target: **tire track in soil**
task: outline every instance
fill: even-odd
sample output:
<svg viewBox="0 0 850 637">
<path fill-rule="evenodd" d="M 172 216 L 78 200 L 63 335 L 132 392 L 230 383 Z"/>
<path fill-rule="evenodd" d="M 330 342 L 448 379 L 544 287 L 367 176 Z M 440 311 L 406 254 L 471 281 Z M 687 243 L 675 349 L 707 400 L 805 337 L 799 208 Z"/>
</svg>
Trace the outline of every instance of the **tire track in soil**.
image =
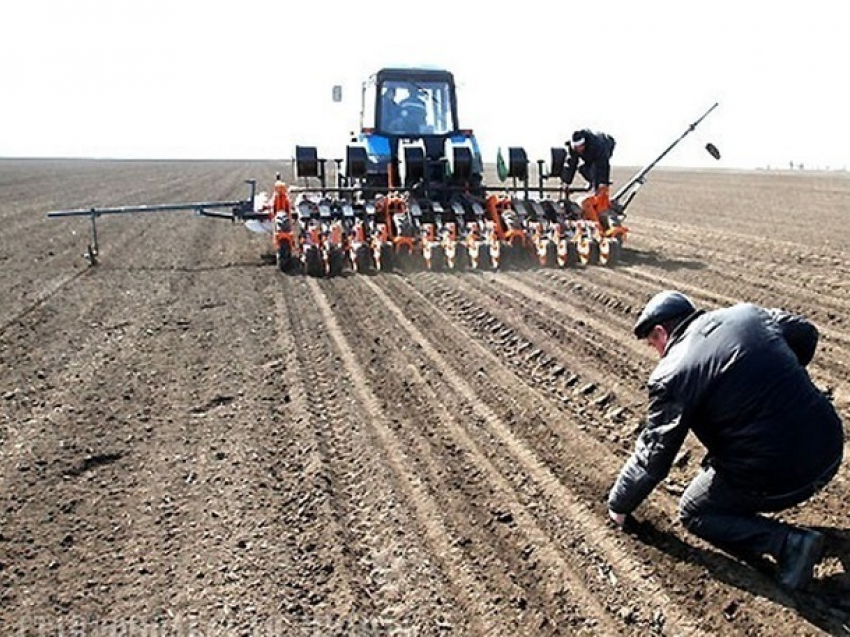
<svg viewBox="0 0 850 637">
<path fill-rule="evenodd" d="M 665 236 L 665 245 L 659 244 L 657 249 L 671 252 L 670 244 L 681 244 L 692 249 L 694 245 L 705 246 L 699 256 L 705 267 L 695 270 L 677 272 L 678 276 L 689 282 L 696 278 L 703 280 L 724 281 L 724 292 L 736 295 L 735 299 L 769 303 L 794 304 L 789 309 L 815 317 L 824 327 L 839 325 L 850 308 L 850 304 L 845 300 L 849 289 L 845 274 L 840 267 L 843 262 L 838 254 L 827 258 L 829 264 L 824 268 L 827 272 L 822 275 L 807 268 L 811 265 L 803 260 L 805 256 L 812 256 L 809 252 L 797 256 L 794 263 L 776 262 L 777 249 L 768 249 L 771 259 L 755 258 L 726 250 L 711 249 L 711 244 L 705 244 L 704 237 L 694 234 L 689 240 L 680 233 L 671 234 L 669 240 Z M 657 266 L 645 268 L 648 272 L 657 272 L 659 276 L 664 276 L 665 271 Z"/>
<path fill-rule="evenodd" d="M 656 632 L 661 625 L 667 630 L 684 631 L 688 634 L 703 634 L 695 617 L 684 614 L 671 601 L 656 575 L 649 573 L 641 563 L 629 555 L 620 538 L 567 486 L 558 479 L 523 438 L 513 432 L 510 423 L 489 406 L 490 401 L 465 380 L 463 375 L 433 346 L 435 342 L 416 327 L 394 299 L 404 299 L 398 288 L 388 291 L 372 281 L 366 281 L 374 295 L 393 316 L 394 320 L 417 346 L 436 371 L 470 408 L 479 423 L 487 429 L 493 440 L 492 448 L 503 447 L 510 458 L 534 484 L 546 502 L 571 529 L 566 531 L 574 548 L 593 563 L 599 565 L 604 573 L 612 573 L 613 590 L 625 593 L 622 599 L 633 605 L 653 611 L 636 616 L 624 601 L 616 609 L 620 614 L 620 619 L 637 624 L 637 632 Z M 500 376 L 512 374 L 496 363 L 491 369 L 490 379 L 496 387 L 504 389 L 513 384 Z M 587 458 L 600 456 L 600 450 L 574 436 L 576 454 Z M 434 319 L 444 327 L 454 324 L 446 317 Z M 437 314 L 436 305 L 432 305 L 432 314 Z"/>
<path fill-rule="evenodd" d="M 331 339 L 344 372 L 343 378 L 350 382 L 350 388 L 363 412 L 362 423 L 367 424 L 384 460 L 423 534 L 430 556 L 442 563 L 442 569 L 456 596 L 472 632 L 483 635 L 505 634 L 483 601 L 492 597 L 485 590 L 486 574 L 471 569 L 469 565 L 459 560 L 457 551 L 450 540 L 452 536 L 440 509 L 421 481 L 420 477 L 411 471 L 411 462 L 390 424 L 391 417 L 386 415 L 378 399 L 364 380 L 365 374 L 345 336 L 327 299 L 315 280 L 309 279 L 307 283 L 324 327 L 320 332 Z M 359 458 L 360 462 L 373 462 L 379 458 L 374 453 L 363 450 Z M 328 381 L 340 382 L 339 370 L 328 369 Z"/>
<path fill-rule="evenodd" d="M 605 312 L 612 300 L 606 295 L 592 294 L 588 302 L 582 293 L 571 299 L 567 293 L 555 292 L 551 297 L 564 299 L 563 303 L 555 302 L 542 293 L 535 273 L 522 273 L 515 276 L 530 281 L 531 286 L 512 280 L 511 273 L 503 273 L 485 280 L 475 275 L 454 277 L 448 283 L 445 277 L 423 275 L 423 285 L 416 285 L 422 294 L 477 334 L 480 341 L 493 345 L 504 364 L 515 369 L 523 378 L 532 379 L 534 387 L 573 409 L 579 422 L 591 415 L 595 422 L 592 427 L 582 424 L 577 425 L 580 430 L 593 433 L 596 439 L 607 444 L 614 443 L 625 453 L 630 453 L 636 436 L 636 422 L 643 417 L 646 401 L 643 387 L 652 367 L 645 345 L 638 358 L 647 360 L 644 366 L 621 353 L 638 345 L 627 328 L 620 334 L 609 328 L 602 328 L 603 338 L 599 338 L 596 331 L 610 314 Z M 672 493 L 682 493 L 686 484 L 685 472 L 693 469 L 691 460 L 703 454 L 695 439 L 688 438 L 662 487 Z M 585 292 L 584 286 L 575 283 L 575 291 Z M 494 290 L 498 290 L 498 304 L 492 301 Z M 604 308 L 594 303 L 594 299 L 603 302 Z"/>
<path fill-rule="evenodd" d="M 619 323 L 609 309 L 594 302 L 594 298 L 588 303 L 580 292 L 575 299 L 567 299 L 561 294 L 550 294 L 533 273 L 506 273 L 504 277 L 495 277 L 487 283 L 500 289 L 500 299 L 505 298 L 523 308 L 524 313 L 536 317 L 541 325 L 556 322 L 563 329 L 575 333 L 576 337 L 569 340 L 571 358 L 575 357 L 576 342 L 583 339 L 582 347 L 593 364 L 588 367 L 599 370 L 600 360 L 606 363 L 603 369 L 598 372 L 601 377 L 611 377 L 610 371 L 615 369 L 624 386 L 618 383 L 619 391 L 627 395 L 629 404 L 642 404 L 645 397 L 634 389 L 642 387 L 653 362 L 648 347 L 632 338 L 630 329 L 622 329 L 611 323 Z"/>
<path fill-rule="evenodd" d="M 589 417 L 594 421 L 592 428 L 580 423 L 579 430 L 593 432 L 599 441 L 624 442 L 623 449 L 629 449 L 633 441 L 633 426 L 623 424 L 635 418 L 646 399 L 637 386 L 643 384 L 645 376 L 634 368 L 630 360 L 618 356 L 612 343 L 602 349 L 593 331 L 584 328 L 594 323 L 593 313 L 587 313 L 580 302 L 572 310 L 553 304 L 557 311 L 540 309 L 537 294 L 532 291 L 533 299 L 511 291 L 525 288 L 520 284 L 505 283 L 495 278 L 484 281 L 475 275 L 447 279 L 426 274 L 420 278 L 411 277 L 406 280 L 422 295 L 471 332 L 478 341 L 497 356 L 504 367 L 511 369 L 548 400 L 571 409 L 579 422 Z M 499 292 L 494 302 L 493 289 L 504 287 L 507 293 Z"/>
<path fill-rule="evenodd" d="M 285 347 L 292 347 L 292 368 L 297 371 L 295 412 L 309 415 L 305 423 L 313 430 L 310 443 L 325 479 L 329 511 L 323 517 L 334 530 L 326 532 L 328 549 L 315 551 L 339 554 L 333 563 L 345 567 L 346 606 L 338 608 L 335 628 L 346 632 L 354 630 L 405 630 L 417 626 L 433 634 L 452 627 L 464 627 L 467 621 L 445 597 L 449 585 L 431 562 L 434 548 L 418 539 L 421 516 L 436 516 L 434 511 L 407 513 L 405 502 L 411 477 L 387 467 L 375 448 L 384 442 L 372 424 L 382 417 L 362 381 L 362 369 L 339 363 L 348 361 L 348 349 L 334 317 L 315 282 L 285 280 L 285 298 L 315 299 L 315 304 L 293 305 L 278 311 L 287 321 L 278 328 L 293 334 Z M 430 528 L 435 529 L 439 522 L 433 521 Z"/>
<path fill-rule="evenodd" d="M 591 590 L 569 566 L 563 555 L 563 550 L 552 541 L 516 497 L 515 488 L 490 461 L 480 445 L 474 442 L 461 423 L 461 419 L 476 418 L 462 396 L 454 396 L 454 387 L 428 374 L 429 361 L 417 353 L 418 348 L 403 348 L 389 352 L 378 342 L 370 346 L 369 363 L 361 365 L 378 397 L 387 402 L 398 396 L 405 396 L 404 400 L 393 404 L 395 432 L 405 449 L 411 449 L 407 456 L 418 476 L 426 476 L 430 492 L 444 514 L 455 520 L 471 520 L 466 525 L 455 528 L 456 544 L 466 555 L 467 562 L 477 563 L 494 550 L 494 557 L 485 557 L 490 564 L 487 570 L 509 573 L 512 585 L 495 599 L 494 613 L 506 614 L 506 603 L 521 609 L 523 617 L 522 634 L 538 634 L 542 631 L 568 630 L 570 634 L 623 634 L 624 627 L 610 618 L 600 602 L 607 579 L 592 582 L 596 590 Z M 352 292 L 334 289 L 344 297 L 336 306 L 340 319 L 363 330 L 365 343 L 371 334 L 383 334 L 381 324 L 392 329 L 381 314 L 376 315 L 374 304 L 363 301 L 372 297 L 358 289 Z"/>
<path fill-rule="evenodd" d="M 644 372 L 635 372 L 630 360 L 625 360 L 617 353 L 623 337 L 601 349 L 593 331 L 577 330 L 578 337 L 569 336 L 569 325 L 575 322 L 584 325 L 602 310 L 592 305 L 586 310 L 584 300 L 573 301 L 576 311 L 560 315 L 534 308 L 539 297 L 534 295 L 535 304 L 519 296 L 524 314 L 513 313 L 508 297 L 500 292 L 495 303 L 490 288 L 503 285 L 495 278 L 486 285 L 476 276 L 461 276 L 450 281 L 425 275 L 424 284 L 412 277 L 408 280 L 435 305 L 452 316 L 455 321 L 469 330 L 499 358 L 504 366 L 513 369 L 528 385 L 551 401 L 573 413 L 577 428 L 606 445 L 616 444 L 624 454 L 631 453 L 637 431 L 635 424 L 643 415 L 646 401 L 642 388 L 651 366 Z M 697 442 L 688 437 L 662 488 L 672 493 L 681 494 L 687 481 L 686 472 L 694 469 L 692 460 L 702 455 Z M 677 516 L 673 505 L 666 509 L 671 517 Z M 480 285 L 483 293 L 475 294 Z"/>
<path fill-rule="evenodd" d="M 596 284 L 592 276 L 596 270 L 607 269 L 595 267 L 574 271 L 544 268 L 539 270 L 507 273 L 507 279 L 513 278 L 522 282 L 534 290 L 543 303 L 553 304 L 556 300 L 560 301 L 561 309 L 574 308 L 582 314 L 592 318 L 594 329 L 608 336 L 602 342 L 608 341 L 630 351 L 629 359 L 635 358 L 649 362 L 653 361 L 648 348 L 638 343 L 632 336 L 632 329 L 636 316 L 643 307 L 636 305 L 644 300 L 636 296 L 634 290 L 623 291 L 605 284 Z M 571 317 L 565 315 L 564 322 Z"/>
<path fill-rule="evenodd" d="M 460 351 L 464 352 L 458 369 L 487 369 L 487 376 L 472 375 L 466 379 L 478 393 L 478 404 L 485 403 L 503 415 L 504 422 L 515 422 L 518 434 L 525 439 L 549 471 L 588 501 L 597 501 L 611 486 L 606 476 L 614 476 L 623 460 L 613 457 L 605 442 L 589 440 L 602 421 L 600 413 L 580 401 L 555 401 L 565 387 L 563 379 L 557 382 L 561 389 L 553 394 L 531 375 L 514 376 L 523 372 L 508 361 L 515 349 L 499 353 L 499 346 L 485 339 L 459 333 L 475 323 L 475 310 L 446 315 L 442 312 L 452 304 L 434 294 L 428 295 L 421 288 L 410 297 L 411 281 L 420 281 L 415 277 L 398 279 L 388 277 L 379 279 L 394 299 L 403 300 L 407 316 L 415 316 L 436 335 L 431 340 L 431 349 L 452 353 L 448 360 L 456 360 Z M 628 547 L 643 568 L 633 572 L 635 578 L 647 573 L 663 582 L 662 590 L 675 599 L 675 604 L 691 609 L 688 619 L 703 618 L 701 628 L 722 634 L 737 634 L 760 625 L 760 616 L 778 617 L 789 626 L 799 625 L 804 633 L 813 626 L 794 614 L 795 601 L 780 593 L 781 605 L 774 604 L 778 590 L 773 583 L 745 567 L 732 563 L 696 538 L 688 536 L 687 540 L 676 539 L 674 543 L 685 542 L 707 551 L 694 565 L 642 542 Z M 662 532 L 681 537 L 682 532 L 672 521 L 676 519 L 676 499 L 664 493 L 667 489 L 660 487 L 642 512 L 644 519 Z M 719 611 L 728 601 L 730 593 L 725 581 L 734 583 L 736 594 L 744 596 L 748 611 L 738 613 L 732 627 Z M 699 564 L 728 571 L 722 579 L 706 574 Z M 552 514 L 555 519 L 574 515 L 555 508 Z M 536 503 L 551 499 L 542 491 Z M 627 435 L 629 451 L 635 433 Z M 499 356 L 500 363 L 491 361 L 493 356 Z M 681 489 L 670 489 L 677 496 Z M 446 325 L 456 328 L 446 332 Z M 501 333 L 512 328 L 498 328 Z M 834 622 L 821 618 L 827 625 Z M 489 353 L 480 354 L 478 347 Z M 565 466 L 564 457 L 571 458 Z"/>
<path fill-rule="evenodd" d="M 574 300 L 559 304 L 540 296 L 533 289 L 518 282 L 503 281 L 501 275 L 483 279 L 476 275 L 462 275 L 451 279 L 424 274 L 421 281 L 413 277 L 409 279 L 420 292 L 477 335 L 478 340 L 497 352 L 503 364 L 517 371 L 523 378 L 532 379 L 535 388 L 563 404 L 573 404 L 578 419 L 595 413 L 593 430 L 598 440 L 619 443 L 623 450 L 629 450 L 633 440 L 633 426 L 623 424 L 636 419 L 647 401 L 641 389 L 650 368 L 642 371 L 632 360 L 619 354 L 620 341 L 611 341 L 602 346 L 594 331 L 601 308 Z M 493 302 L 493 290 L 498 290 L 498 303 Z M 590 430 L 586 425 L 580 424 L 579 429 Z M 528 291 L 529 298 L 517 291 Z"/>
<path fill-rule="evenodd" d="M 578 428 L 605 444 L 615 443 L 625 454 L 631 452 L 637 430 L 634 424 L 643 414 L 646 400 L 642 388 L 651 366 L 642 371 L 636 369 L 632 360 L 618 354 L 623 339 L 608 342 L 603 349 L 592 331 L 583 328 L 596 323 L 594 316 L 602 310 L 581 300 L 569 300 L 568 307 L 574 303 L 573 311 L 562 313 L 547 312 L 538 308 L 545 300 L 532 290 L 532 299 L 513 293 L 510 289 L 525 289 L 522 285 L 503 282 L 500 276 L 484 283 L 476 275 L 455 278 L 450 285 L 438 278 L 428 279 L 425 285 L 417 287 L 419 291 L 473 332 L 497 354 L 505 366 L 512 368 L 524 379 L 534 379 L 529 385 L 574 412 L 576 422 L 581 423 L 590 418 L 593 425 L 577 424 Z M 689 469 L 697 443 L 689 437 L 663 486 L 672 493 L 680 493 L 684 488 L 683 472 Z M 500 290 L 497 304 L 492 299 L 493 287 Z M 512 310 L 514 303 L 523 308 L 521 315 Z M 670 509 L 670 515 L 675 517 L 675 509 Z M 575 322 L 580 328 L 569 327 Z M 476 310 L 469 305 L 474 301 Z"/>
<path fill-rule="evenodd" d="M 319 368 L 328 357 L 322 355 L 314 339 L 306 338 L 302 317 L 275 285 L 271 291 L 275 298 L 275 314 L 276 352 L 280 357 L 274 369 L 281 372 L 280 391 L 288 418 L 287 435 L 296 439 L 297 444 L 290 444 L 285 455 L 296 460 L 287 464 L 293 468 L 290 478 L 307 486 L 291 497 L 282 514 L 298 537 L 292 544 L 297 563 L 324 562 L 315 571 L 305 570 L 297 573 L 303 581 L 297 582 L 295 600 L 286 609 L 303 632 L 349 628 L 358 593 L 358 569 L 354 558 L 340 541 L 353 533 L 346 531 L 346 516 L 337 494 L 340 469 L 336 469 L 327 444 L 322 441 L 329 424 L 326 416 L 319 411 L 322 406 L 333 407 L 325 395 L 328 384 L 325 376 Z M 326 601 L 331 608 L 309 609 Z"/>
</svg>

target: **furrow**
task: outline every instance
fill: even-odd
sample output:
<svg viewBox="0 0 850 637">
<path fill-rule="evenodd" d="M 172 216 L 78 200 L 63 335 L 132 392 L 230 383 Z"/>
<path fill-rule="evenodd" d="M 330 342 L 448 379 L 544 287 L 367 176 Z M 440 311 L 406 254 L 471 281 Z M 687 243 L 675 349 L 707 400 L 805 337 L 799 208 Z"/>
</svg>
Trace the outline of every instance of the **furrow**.
<svg viewBox="0 0 850 637">
<path fill-rule="evenodd" d="M 309 290 L 321 316 L 325 333 L 333 342 L 352 392 L 363 409 L 362 419 L 384 454 L 384 460 L 392 471 L 398 484 L 414 514 L 432 554 L 444 562 L 444 570 L 451 574 L 455 589 L 470 624 L 470 630 L 483 635 L 502 634 L 504 628 L 496 622 L 482 602 L 490 597 L 481 587 L 480 575 L 471 570 L 468 565 L 459 559 L 457 550 L 452 545 L 450 531 L 446 528 L 442 513 L 422 483 L 421 478 L 410 471 L 410 462 L 380 403 L 364 379 L 364 374 L 326 298 L 315 280 L 308 280 Z"/>
<path fill-rule="evenodd" d="M 512 607 L 522 609 L 523 633 L 561 627 L 571 633 L 625 634 L 627 627 L 613 619 L 598 601 L 611 594 L 609 580 L 601 575 L 585 582 L 566 557 L 572 550 L 548 535 L 524 501 L 524 486 L 512 483 L 492 461 L 493 441 L 477 442 L 467 428 L 477 429 L 478 418 L 463 395 L 431 369 L 430 361 L 418 347 L 403 346 L 391 352 L 381 346 L 387 336 L 379 336 L 380 342 L 359 353 L 361 359 L 368 357 L 368 365 L 360 363 L 378 399 L 393 407 L 392 428 L 406 450 L 411 467 L 421 477 L 443 513 L 453 521 L 456 544 L 468 563 L 489 562 L 488 571 L 510 573 L 510 581 L 502 582 L 493 612 L 504 616 Z M 367 335 L 399 332 L 385 314 L 377 312 L 371 293 L 358 287 L 348 290 L 333 288 L 340 293 L 334 310 L 341 320 Z M 621 598 L 618 608 L 628 603 Z"/>
</svg>

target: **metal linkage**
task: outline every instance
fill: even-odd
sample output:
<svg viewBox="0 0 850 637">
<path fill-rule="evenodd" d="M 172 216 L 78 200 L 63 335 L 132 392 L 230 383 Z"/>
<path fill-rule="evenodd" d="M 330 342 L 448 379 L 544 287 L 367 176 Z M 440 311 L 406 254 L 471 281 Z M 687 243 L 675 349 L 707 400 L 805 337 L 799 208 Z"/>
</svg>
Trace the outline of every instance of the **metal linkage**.
<svg viewBox="0 0 850 637">
<path fill-rule="evenodd" d="M 179 203 L 175 204 L 162 204 L 91 208 L 51 211 L 46 214 L 50 218 L 63 217 L 88 217 L 90 221 L 90 241 L 85 255 L 91 265 L 96 265 L 99 250 L 96 218 L 107 215 L 193 211 L 200 216 L 228 219 L 232 221 L 243 221 L 251 219 L 267 219 L 267 213 L 258 213 L 254 211 L 256 188 L 256 180 L 245 180 L 250 189 L 249 199 L 239 200 Z M 229 212 L 219 212 L 224 209 L 229 209 Z"/>
</svg>

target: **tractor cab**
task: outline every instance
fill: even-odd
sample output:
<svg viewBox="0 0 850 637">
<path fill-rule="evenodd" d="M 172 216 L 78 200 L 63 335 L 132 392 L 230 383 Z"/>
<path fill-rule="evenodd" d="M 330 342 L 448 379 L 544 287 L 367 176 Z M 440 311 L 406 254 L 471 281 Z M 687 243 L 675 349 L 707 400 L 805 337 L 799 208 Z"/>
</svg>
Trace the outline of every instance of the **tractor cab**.
<svg viewBox="0 0 850 637">
<path fill-rule="evenodd" d="M 415 138 L 426 135 L 444 135 L 456 130 L 456 115 L 454 107 L 454 88 L 449 78 L 438 78 L 426 81 L 402 77 L 396 78 L 390 77 L 381 81 L 376 88 L 375 122 L 377 130 L 392 135 Z"/>
<path fill-rule="evenodd" d="M 452 73 L 446 70 L 426 68 L 384 68 L 363 83 L 363 104 L 361 114 L 361 131 L 356 141 L 364 145 L 369 165 L 369 182 L 375 186 L 411 187 L 415 184 L 426 184 L 429 188 L 462 183 L 479 183 L 483 166 L 478 145 L 471 131 L 459 129 L 455 81 Z M 453 169 L 456 162 L 462 168 L 456 175 Z"/>
</svg>

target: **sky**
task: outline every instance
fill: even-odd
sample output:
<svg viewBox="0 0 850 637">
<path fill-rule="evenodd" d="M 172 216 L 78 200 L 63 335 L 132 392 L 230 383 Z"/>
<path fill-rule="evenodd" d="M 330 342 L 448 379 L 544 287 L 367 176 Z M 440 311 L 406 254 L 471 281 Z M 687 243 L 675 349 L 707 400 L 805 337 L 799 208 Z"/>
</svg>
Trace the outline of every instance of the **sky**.
<svg viewBox="0 0 850 637">
<path fill-rule="evenodd" d="M 494 161 L 498 147 L 523 146 L 531 159 L 548 158 L 550 147 L 562 145 L 574 129 L 587 127 L 611 133 L 617 140 L 614 165 L 642 166 L 654 159 L 716 101 L 719 107 L 662 161 L 667 166 L 739 168 L 849 168 L 850 159 L 850 86 L 846 80 L 850 55 L 845 0 L 595 0 L 531 0 L 526 4 L 436 0 L 414 3 L 401 0 L 318 1 L 246 0 L 218 3 L 195 0 L 27 0 L 0 4 L 0 157 L 289 159 L 296 144 L 318 146 L 323 157 L 342 157 L 350 131 L 358 129 L 362 81 L 384 66 L 425 65 L 451 69 L 459 85 L 460 126 L 474 130 L 486 162 Z M 718 163 L 703 148 L 710 141 L 722 151 Z M 332 102 L 332 86 L 343 86 L 343 102 Z"/>
</svg>

